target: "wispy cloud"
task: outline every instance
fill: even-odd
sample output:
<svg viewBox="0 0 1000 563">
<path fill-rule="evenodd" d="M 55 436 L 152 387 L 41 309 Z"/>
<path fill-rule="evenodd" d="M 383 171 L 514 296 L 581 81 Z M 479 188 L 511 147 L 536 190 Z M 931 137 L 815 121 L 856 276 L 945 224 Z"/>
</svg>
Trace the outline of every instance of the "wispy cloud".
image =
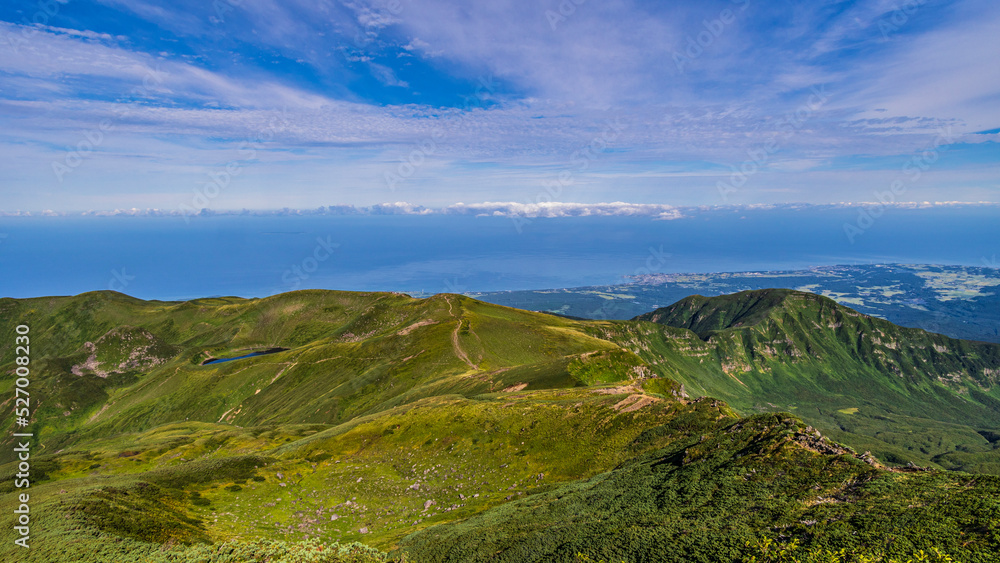
<svg viewBox="0 0 1000 563">
<path fill-rule="evenodd" d="M 740 0 L 703 3 L 618 1 L 579 4 L 555 24 L 546 13 L 559 10 L 559 1 L 466 3 L 441 0 L 304 1 L 247 0 L 213 7 L 212 3 L 102 0 L 93 15 L 56 16 L 41 27 L 0 21 L 0 38 L 26 38 L 15 43 L 0 41 L 0 114 L 5 119 L 0 144 L 7 158 L 0 179 L 6 206 L 39 209 L 52 198 L 67 209 L 147 206 L 169 208 L 188 198 L 207 172 L 236 158 L 241 144 L 267 130 L 267 122 L 280 114 L 288 126 L 255 144 L 257 150 L 231 191 L 212 206 L 276 207 L 340 202 L 366 206 L 389 197 L 384 174 L 410 164 L 413 149 L 434 142 L 394 196 L 440 208 L 455 200 L 516 201 L 529 210 L 542 190 L 566 169 L 573 173 L 563 196 L 590 203 L 620 199 L 650 204 L 716 203 L 716 185 L 775 137 L 783 140 L 737 197 L 745 202 L 863 200 L 946 128 L 955 144 L 911 191 L 914 198 L 1000 199 L 1000 159 L 988 157 L 999 136 L 975 132 L 1000 128 L 1000 76 L 980 61 L 1000 50 L 1000 7 L 981 0 L 965 0 L 943 7 L 929 2 L 900 20 L 894 3 L 882 0 L 776 5 Z M 51 169 L 107 118 L 114 126 L 74 172 L 60 181 Z M 577 156 L 612 119 L 624 124 L 613 144 L 581 161 Z M 817 88 L 829 97 L 788 138 L 781 133 Z M 674 61 L 693 41 L 703 43 L 681 70 Z"/>
</svg>

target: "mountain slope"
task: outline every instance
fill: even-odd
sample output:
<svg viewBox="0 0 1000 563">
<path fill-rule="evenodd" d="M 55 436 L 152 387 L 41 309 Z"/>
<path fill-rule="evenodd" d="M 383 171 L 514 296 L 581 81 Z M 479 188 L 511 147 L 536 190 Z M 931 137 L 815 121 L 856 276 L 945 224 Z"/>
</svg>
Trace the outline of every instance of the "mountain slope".
<svg viewBox="0 0 1000 563">
<path fill-rule="evenodd" d="M 863 315 L 821 296 L 788 290 L 762 290 L 711 298 L 696 296 L 636 318 L 634 322 L 607 328 L 600 334 L 635 351 L 663 374 L 681 381 L 689 393 L 720 397 L 745 413 L 788 409 L 854 447 L 870 449 L 884 459 L 900 463 L 911 461 L 946 467 L 1000 473 L 994 433 L 1000 423 L 1000 346 L 952 339 L 917 329 L 899 327 L 883 320 Z"/>
<path fill-rule="evenodd" d="M 366 294 L 314 291 L 285 294 L 264 299 L 219 298 L 176 303 L 144 302 L 108 292 L 71 297 L 0 301 L 2 357 L 11 362 L 16 324 L 29 325 L 36 372 L 35 387 L 41 407 L 34 416 L 44 423 L 54 446 L 60 434 L 74 433 L 95 436 L 140 431 L 183 419 L 246 425 L 286 423 L 338 423 L 427 397 L 453 393 L 471 395 L 521 384 L 530 388 L 574 387 L 585 383 L 571 373 L 573 366 L 597 361 L 618 347 L 586 334 L 569 320 L 481 303 L 461 296 L 445 295 L 419 300 L 398 294 Z M 252 350 L 286 347 L 284 351 L 243 360 L 203 365 L 207 358 L 240 356 Z M 642 361 L 618 351 L 613 359 L 625 370 L 616 377 L 628 378 L 627 369 Z M 135 332 L 134 350 L 120 350 L 122 331 Z M 122 359 L 142 348 L 135 361 Z"/>
<path fill-rule="evenodd" d="M 31 326 L 33 418 L 39 438 L 33 458 L 33 498 L 40 548 L 32 552 L 36 561 L 108 551 L 107 533 L 119 541 L 124 560 L 150 560 L 160 542 L 179 545 L 252 536 L 276 539 L 362 540 L 383 547 L 415 529 L 472 514 L 541 487 L 586 477 L 615 466 L 635 454 L 628 442 L 644 430 L 669 420 L 682 405 L 676 400 L 677 385 L 662 380 L 654 397 L 634 383 L 648 369 L 638 357 L 590 334 L 573 321 L 486 304 L 452 294 L 417 300 L 404 295 L 306 291 L 259 299 L 217 298 L 178 303 L 144 302 L 108 291 L 71 297 L 0 301 L 3 373 L 12 373 L 15 326 Z M 9 444 L 3 454 L 11 462 L 0 465 L 0 491 L 10 500 L 17 468 Z M 203 364 L 208 358 L 229 358 L 277 348 L 278 352 L 221 363 Z M 13 396 L 11 377 L 0 384 L 7 396 Z M 14 545 L 8 529 L 3 545 Z"/>
<path fill-rule="evenodd" d="M 644 320 L 621 322 L 579 321 L 492 305 L 450 294 L 417 300 L 403 294 L 302 291 L 260 299 L 218 298 L 181 302 L 145 302 L 110 292 L 0 302 L 0 373 L 12 374 L 15 326 L 30 325 L 34 447 L 32 461 L 33 561 L 102 559 L 128 561 L 203 561 L 199 545 L 254 550 L 245 539 L 359 541 L 384 549 L 407 548 L 423 562 L 542 554 L 564 561 L 575 548 L 592 557 L 634 557 L 675 544 L 709 562 L 712 546 L 733 557 L 754 553 L 741 541 L 783 539 L 769 523 L 816 519 L 828 506 L 811 492 L 816 485 L 837 499 L 825 539 L 810 539 L 811 528 L 794 530 L 813 547 L 853 545 L 853 532 L 871 539 L 884 531 L 882 520 L 926 522 L 925 506 L 950 506 L 956 522 L 926 540 L 974 562 L 1000 553 L 999 541 L 979 528 L 995 529 L 995 505 L 969 501 L 994 495 L 995 480 L 951 474 L 904 473 L 817 436 L 807 423 L 856 448 L 939 466 L 992 469 L 997 457 L 988 440 L 1000 437 L 991 405 L 995 347 L 906 331 L 800 293 L 733 297 L 724 310 L 707 303 L 663 313 L 660 319 L 701 329 L 700 333 Z M 8 443 L 0 469 L 0 494 L 11 503 L 17 469 Z M 740 413 L 790 409 L 807 421 L 772 413 L 742 419 L 729 404 L 706 395 L 730 400 Z M 872 481 L 858 498 L 836 491 L 835 483 Z M 11 556 L 13 529 L 0 530 L 0 557 Z M 924 495 L 894 504 L 883 502 L 906 491 L 906 482 Z M 908 535 L 895 554 L 924 545 Z M 969 377 L 936 379 L 960 365 Z M 0 391 L 12 398 L 13 377 L 0 381 Z M 758 500 L 749 513 L 734 497 Z M 744 477 L 756 471 L 769 477 L 760 483 Z"/>
<path fill-rule="evenodd" d="M 495 562 L 652 561 L 672 563 L 695 561 L 945 561 L 913 558 L 921 550 L 940 549 L 957 561 L 983 563 L 994 561 L 1000 540 L 996 532 L 1000 512 L 999 477 L 888 472 L 872 467 L 827 442 L 793 418 L 783 415 L 758 415 L 745 419 L 713 419 L 701 413 L 643 433 L 634 443 L 657 443 L 663 446 L 607 472 L 514 501 L 465 520 L 418 531 L 401 542 L 417 560 L 430 563 L 460 562 Z M 771 558 L 762 553 L 772 541 L 785 546 L 788 558 Z"/>
</svg>

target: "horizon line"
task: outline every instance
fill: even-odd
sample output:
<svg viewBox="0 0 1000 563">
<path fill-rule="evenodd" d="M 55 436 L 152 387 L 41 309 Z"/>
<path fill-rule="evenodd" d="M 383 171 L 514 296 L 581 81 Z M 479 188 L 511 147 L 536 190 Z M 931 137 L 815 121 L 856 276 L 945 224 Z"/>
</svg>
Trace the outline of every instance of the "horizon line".
<svg viewBox="0 0 1000 563">
<path fill-rule="evenodd" d="M 675 205 L 659 203 L 600 202 L 594 203 L 568 202 L 487 202 L 467 204 L 460 202 L 440 207 L 432 207 L 406 202 L 387 202 L 369 205 L 339 204 L 306 208 L 256 208 L 222 209 L 181 207 L 176 209 L 143 208 L 61 211 L 49 209 L 29 211 L 22 210 L 10 211 L 0 210 L 0 217 L 72 217 L 155 216 L 197 217 L 242 215 L 247 216 L 342 215 L 446 215 L 554 218 L 592 216 L 647 216 L 664 220 L 683 218 L 682 211 L 705 211 L 731 209 L 764 210 L 783 208 L 837 208 L 868 207 L 927 208 L 961 206 L 995 206 L 1000 204 L 995 201 L 869 201 L 818 203 L 794 202 L 696 205 Z"/>
</svg>

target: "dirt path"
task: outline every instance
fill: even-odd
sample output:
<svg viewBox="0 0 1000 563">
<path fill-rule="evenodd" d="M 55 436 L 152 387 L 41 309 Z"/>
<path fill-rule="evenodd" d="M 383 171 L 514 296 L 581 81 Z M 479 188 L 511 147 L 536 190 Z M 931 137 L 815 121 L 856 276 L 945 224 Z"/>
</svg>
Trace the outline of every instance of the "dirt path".
<svg viewBox="0 0 1000 563">
<path fill-rule="evenodd" d="M 87 420 L 87 424 L 92 423 L 111 406 L 111 403 L 105 403 L 98 412 L 94 414 Z"/>
<path fill-rule="evenodd" d="M 457 320 L 456 326 L 452 334 L 452 338 L 453 348 L 456 356 L 474 370 L 478 370 L 478 366 L 472 363 L 468 356 L 461 347 L 459 341 L 459 333 L 462 323 L 461 319 L 456 317 L 453 311 L 451 299 L 447 297 L 446 298 L 449 308 L 449 314 Z"/>
<path fill-rule="evenodd" d="M 268 384 L 269 385 L 273 384 L 284 372 L 291 368 L 295 366 L 299 362 L 293 362 L 289 365 L 287 365 L 280 370 L 278 372 L 270 381 Z"/>
</svg>

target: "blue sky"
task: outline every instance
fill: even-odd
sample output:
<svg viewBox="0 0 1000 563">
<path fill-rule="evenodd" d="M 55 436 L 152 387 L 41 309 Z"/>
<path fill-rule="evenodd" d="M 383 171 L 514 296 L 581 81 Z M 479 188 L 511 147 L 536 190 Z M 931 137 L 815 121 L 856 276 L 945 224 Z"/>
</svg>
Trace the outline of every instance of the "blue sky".
<svg viewBox="0 0 1000 563">
<path fill-rule="evenodd" d="M 0 4 L 0 211 L 74 211 L 134 208 L 262 209 L 403 201 L 427 207 L 486 202 L 618 202 L 672 205 L 874 201 L 896 181 L 898 201 L 1000 201 L 1000 3 L 989 1 L 807 1 L 719 0 L 715 2 L 558 0 L 467 2 L 448 1 L 148 0 L 46 0 Z"/>
</svg>

